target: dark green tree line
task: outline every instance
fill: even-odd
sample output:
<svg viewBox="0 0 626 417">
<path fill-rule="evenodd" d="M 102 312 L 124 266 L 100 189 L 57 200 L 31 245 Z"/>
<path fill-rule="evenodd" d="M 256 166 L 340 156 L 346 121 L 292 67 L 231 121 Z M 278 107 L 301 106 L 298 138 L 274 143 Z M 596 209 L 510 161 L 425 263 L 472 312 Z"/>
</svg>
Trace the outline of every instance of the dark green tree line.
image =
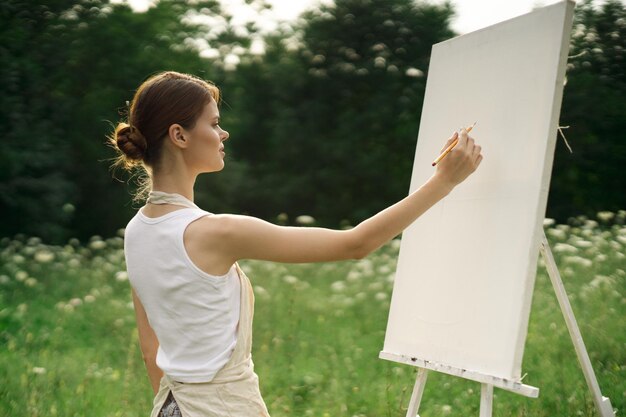
<svg viewBox="0 0 626 417">
<path fill-rule="evenodd" d="M 255 24 L 236 30 L 217 0 L 187 2 L 162 0 L 143 14 L 134 12 L 126 5 L 112 5 L 106 0 L 60 0 L 44 2 L 10 0 L 0 3 L 0 125 L 4 133 L 0 164 L 0 236 L 22 233 L 60 242 L 71 236 L 109 235 L 125 225 L 134 212 L 129 192 L 133 190 L 112 178 L 107 159 L 114 155 L 103 143 L 113 124 L 125 117 L 125 103 L 144 79 L 161 69 L 189 72 L 214 81 L 224 90 L 223 125 L 231 134 L 225 171 L 200 177 L 196 195 L 200 205 L 214 212 L 244 212 L 272 220 L 279 213 L 314 215 L 323 225 L 336 226 L 343 220 L 354 224 L 406 195 L 409 185 L 431 46 L 454 35 L 449 26 L 454 11 L 449 4 L 435 5 L 409 0 L 343 0 L 305 12 L 290 28 L 265 36 L 266 54 L 239 53 L 242 62 L 233 69 L 224 64 L 226 54 L 250 46 Z M 597 8 L 588 0 L 577 7 L 560 124 L 572 126 L 565 133 L 575 153 L 571 154 L 558 142 L 547 214 L 562 221 L 573 215 L 626 208 L 625 177 L 626 149 L 622 137 L 626 121 L 624 60 L 626 13 L 622 2 L 611 0 Z M 196 40 L 204 40 L 219 51 L 217 58 L 201 58 Z M 204 15 L 222 21 L 222 30 L 191 21 L 189 15 Z M 116 175 L 123 181 L 129 178 L 121 172 Z"/>
<path fill-rule="evenodd" d="M 599 10 L 594 9 L 592 0 L 587 0 L 577 6 L 568 63 L 567 82 L 564 92 L 560 125 L 571 127 L 564 132 L 572 148 L 573 154 L 561 143 L 557 145 L 547 215 L 563 219 L 575 214 L 584 214 L 592 216 L 599 210 L 615 211 L 626 208 L 626 104 L 626 6 L 618 0 L 607 1 Z"/>
<path fill-rule="evenodd" d="M 124 101 L 130 99 L 138 85 L 152 73 L 166 69 L 190 72 L 206 78 L 212 78 L 212 67 L 206 59 L 202 59 L 190 39 L 208 37 L 203 26 L 182 18 L 190 13 L 220 15 L 220 6 L 215 0 L 201 0 L 188 4 L 172 0 L 163 0 L 145 13 L 134 13 L 127 5 L 111 4 L 105 0 L 60 0 L 44 2 L 11 0 L 0 3 L 0 109 L 0 124 L 4 133 L 0 165 L 0 211 L 3 217 L 0 234 L 9 235 L 19 232 L 59 241 L 75 234 L 83 237 L 98 233 L 112 234 L 132 212 L 127 189 L 113 179 L 105 159 L 114 156 L 103 144 L 114 123 L 125 117 Z M 211 43 L 229 45 L 242 40 L 226 30 Z M 126 179 L 122 172 L 118 178 Z"/>
<path fill-rule="evenodd" d="M 290 41 L 298 46 L 292 50 L 284 37 L 271 39 L 264 60 L 251 59 L 225 78 L 226 91 L 238 116 L 232 147 L 250 164 L 249 189 L 244 195 L 243 209 L 268 218 L 283 209 L 294 215 L 313 214 L 324 224 L 336 225 L 343 218 L 354 224 L 406 195 L 409 184 L 431 46 L 452 36 L 449 26 L 452 11 L 449 5 L 437 6 L 405 0 L 337 0 L 334 5 L 312 10 L 303 15 Z"/>
</svg>

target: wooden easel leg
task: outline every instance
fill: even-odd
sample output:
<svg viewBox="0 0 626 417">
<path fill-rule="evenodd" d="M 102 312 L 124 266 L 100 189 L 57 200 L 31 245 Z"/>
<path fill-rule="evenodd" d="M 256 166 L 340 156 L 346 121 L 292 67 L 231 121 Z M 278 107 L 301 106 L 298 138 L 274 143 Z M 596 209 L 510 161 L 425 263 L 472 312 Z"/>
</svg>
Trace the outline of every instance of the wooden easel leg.
<svg viewBox="0 0 626 417">
<path fill-rule="evenodd" d="M 406 417 L 419 417 L 418 412 L 427 377 L 428 370 L 424 368 L 418 368 L 418 372 L 407 412 Z"/>
<path fill-rule="evenodd" d="M 587 384 L 593 395 L 594 402 L 599 415 L 602 417 L 614 417 L 615 415 L 609 398 L 602 396 L 597 380 L 572 309 L 561 278 L 545 234 L 544 233 L 541 244 L 541 251 L 545 261 L 546 267 L 567 326 L 586 380 Z"/>
<path fill-rule="evenodd" d="M 493 393 L 493 385 L 485 383 L 481 383 L 481 392 L 480 413 L 480 417 L 492 417 Z"/>
</svg>

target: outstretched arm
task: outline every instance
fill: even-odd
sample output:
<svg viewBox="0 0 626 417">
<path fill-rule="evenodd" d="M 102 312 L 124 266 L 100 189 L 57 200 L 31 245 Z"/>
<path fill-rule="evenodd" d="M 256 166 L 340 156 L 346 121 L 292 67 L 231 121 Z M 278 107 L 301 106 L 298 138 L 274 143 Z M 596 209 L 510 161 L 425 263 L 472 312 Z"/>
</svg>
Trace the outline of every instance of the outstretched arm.
<svg viewBox="0 0 626 417">
<path fill-rule="evenodd" d="M 256 259 L 295 263 L 328 261 L 363 258 L 400 233 L 422 214 L 450 192 L 459 183 L 475 170 L 482 159 L 479 148 L 463 129 L 459 137 L 459 142 L 446 158 L 441 161 L 435 173 L 424 185 L 407 197 L 382 211 L 349 230 L 334 230 L 322 228 L 294 227 L 280 227 L 253 217 L 232 215 L 222 215 L 210 216 L 203 219 L 203 226 L 206 231 L 205 247 L 213 253 L 218 252 L 223 258 L 233 262 L 242 259 Z M 444 148 L 457 138 L 455 133 Z"/>
<path fill-rule="evenodd" d="M 158 391 L 161 377 L 163 376 L 163 372 L 156 364 L 156 357 L 159 344 L 157 337 L 150 325 L 145 311 L 141 302 L 132 288 L 132 295 L 135 311 L 141 351 L 142 355 L 153 390 L 156 395 Z"/>
</svg>

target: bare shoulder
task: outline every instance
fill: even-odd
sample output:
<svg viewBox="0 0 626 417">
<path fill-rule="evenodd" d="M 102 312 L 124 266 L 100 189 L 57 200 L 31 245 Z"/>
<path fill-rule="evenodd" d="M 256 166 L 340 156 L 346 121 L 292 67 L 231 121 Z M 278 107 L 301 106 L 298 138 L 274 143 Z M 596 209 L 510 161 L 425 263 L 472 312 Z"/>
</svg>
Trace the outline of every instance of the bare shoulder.
<svg viewBox="0 0 626 417">
<path fill-rule="evenodd" d="M 185 236 L 191 239 L 200 239 L 207 243 L 212 240 L 221 241 L 230 234 L 237 228 L 241 227 L 245 227 L 245 219 L 248 216 L 244 216 L 229 214 L 215 214 L 201 217 L 189 224 L 185 233 Z"/>
<path fill-rule="evenodd" d="M 217 215 L 209 215 L 201 217 L 189 224 L 184 233 L 184 246 L 191 260 L 202 270 L 211 275 L 225 275 L 236 260 L 226 249 L 224 245 L 224 241 L 233 227 L 233 215 L 223 214 Z"/>
</svg>

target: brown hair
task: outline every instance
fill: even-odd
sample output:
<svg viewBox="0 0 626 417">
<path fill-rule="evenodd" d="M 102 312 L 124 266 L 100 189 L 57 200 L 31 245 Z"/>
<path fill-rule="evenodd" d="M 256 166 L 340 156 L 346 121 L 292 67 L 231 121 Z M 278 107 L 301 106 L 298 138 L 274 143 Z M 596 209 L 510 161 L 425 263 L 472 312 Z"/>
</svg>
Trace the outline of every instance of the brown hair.
<svg viewBox="0 0 626 417">
<path fill-rule="evenodd" d="M 120 122 L 114 130 L 107 138 L 107 142 L 118 154 L 111 167 L 113 169 L 121 167 L 130 172 L 140 171 L 139 188 L 133 199 L 138 201 L 145 197 L 152 187 L 150 173 L 158 168 L 161 158 L 163 142 L 171 125 L 176 123 L 187 129 L 192 129 L 204 108 L 212 99 L 219 103 L 220 91 L 214 84 L 194 76 L 173 71 L 165 71 L 152 76 L 141 84 L 128 107 L 127 122 Z"/>
</svg>

